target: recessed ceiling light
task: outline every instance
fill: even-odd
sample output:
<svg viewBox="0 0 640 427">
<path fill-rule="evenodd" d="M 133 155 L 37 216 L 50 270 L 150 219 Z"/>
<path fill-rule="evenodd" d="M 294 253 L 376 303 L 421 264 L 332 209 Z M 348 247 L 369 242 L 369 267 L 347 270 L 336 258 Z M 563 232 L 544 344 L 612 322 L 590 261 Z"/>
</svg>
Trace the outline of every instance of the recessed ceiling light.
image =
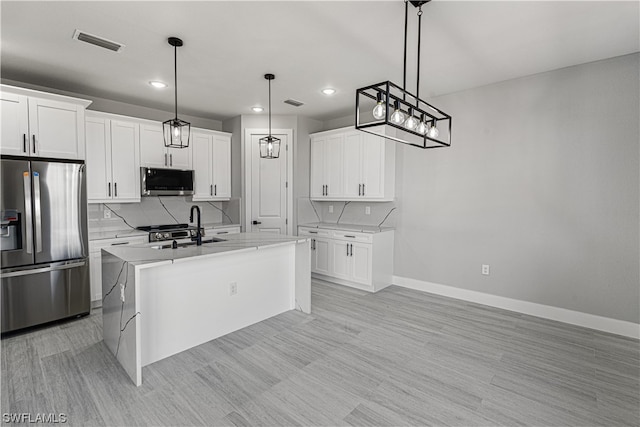
<svg viewBox="0 0 640 427">
<path fill-rule="evenodd" d="M 256 112 L 257 113 L 263 112 L 263 107 L 258 106 L 254 106 L 253 108 L 252 106 L 252 111 Z"/>
<path fill-rule="evenodd" d="M 159 89 L 168 87 L 169 86 L 165 83 L 160 81 L 149 81 L 149 84 L 154 87 Z"/>
<path fill-rule="evenodd" d="M 326 89 L 322 89 L 321 92 L 326 95 L 333 95 L 336 91 L 335 89 L 331 88 L 324 88 Z"/>
</svg>

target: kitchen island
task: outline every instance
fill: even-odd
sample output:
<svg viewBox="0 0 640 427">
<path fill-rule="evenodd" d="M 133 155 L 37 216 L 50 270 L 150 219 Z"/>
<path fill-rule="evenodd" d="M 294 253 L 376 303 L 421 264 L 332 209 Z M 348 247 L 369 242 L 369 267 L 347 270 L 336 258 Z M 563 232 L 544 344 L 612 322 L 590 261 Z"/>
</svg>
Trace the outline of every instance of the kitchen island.
<svg viewBox="0 0 640 427">
<path fill-rule="evenodd" d="M 199 246 L 193 245 L 173 249 L 167 242 L 104 248 L 102 252 L 103 328 L 104 342 L 136 385 L 142 385 L 142 367 L 190 348 L 292 309 L 310 313 L 310 239 L 262 233 L 225 234 L 224 240 Z"/>
</svg>

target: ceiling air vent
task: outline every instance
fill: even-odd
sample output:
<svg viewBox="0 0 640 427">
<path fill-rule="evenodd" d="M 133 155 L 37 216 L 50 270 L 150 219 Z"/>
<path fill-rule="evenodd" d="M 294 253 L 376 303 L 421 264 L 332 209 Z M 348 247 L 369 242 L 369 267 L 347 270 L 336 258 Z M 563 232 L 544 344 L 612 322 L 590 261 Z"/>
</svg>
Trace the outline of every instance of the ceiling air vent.
<svg viewBox="0 0 640 427">
<path fill-rule="evenodd" d="M 304 103 L 300 101 L 292 99 L 288 99 L 283 102 L 286 104 L 288 104 L 297 107 L 304 105 Z"/>
<path fill-rule="evenodd" d="M 73 35 L 73 39 L 81 41 L 103 48 L 116 52 L 121 51 L 125 46 L 125 45 L 94 35 L 76 29 Z"/>
</svg>

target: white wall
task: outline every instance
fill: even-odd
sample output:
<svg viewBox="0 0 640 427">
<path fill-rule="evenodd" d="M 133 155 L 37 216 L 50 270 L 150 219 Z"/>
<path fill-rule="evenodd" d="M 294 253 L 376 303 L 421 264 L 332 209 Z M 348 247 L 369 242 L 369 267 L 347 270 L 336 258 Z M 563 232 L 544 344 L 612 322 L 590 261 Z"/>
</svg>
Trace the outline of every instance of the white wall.
<svg viewBox="0 0 640 427">
<path fill-rule="evenodd" d="M 640 317 L 639 232 L 639 138 L 639 54 L 634 54 L 500 83 L 433 99 L 433 104 L 454 116 L 452 148 L 424 151 L 400 144 L 397 151 L 398 211 L 395 253 L 395 275 L 638 323 Z M 481 264 L 491 264 L 491 276 L 481 276 Z"/>
</svg>

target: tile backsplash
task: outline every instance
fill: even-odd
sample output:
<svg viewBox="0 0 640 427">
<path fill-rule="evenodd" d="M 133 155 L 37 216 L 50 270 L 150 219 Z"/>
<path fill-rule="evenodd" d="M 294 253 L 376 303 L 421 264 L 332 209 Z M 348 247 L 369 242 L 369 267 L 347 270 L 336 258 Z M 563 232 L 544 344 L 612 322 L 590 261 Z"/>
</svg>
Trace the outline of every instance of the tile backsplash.
<svg viewBox="0 0 640 427">
<path fill-rule="evenodd" d="M 339 201 L 313 201 L 308 198 L 298 198 L 298 224 L 318 222 L 380 226 L 395 227 L 396 223 L 397 209 L 397 202 L 371 202 L 349 201 L 345 202 Z M 367 214 L 367 207 L 370 212 Z"/>
<path fill-rule="evenodd" d="M 204 202 L 193 202 L 190 197 L 170 196 L 153 196 L 142 198 L 140 203 L 90 203 L 88 209 L 88 224 L 90 232 L 128 229 L 126 228 L 148 225 L 157 225 L 177 223 L 188 223 L 191 205 L 200 206 L 202 223 L 218 223 L 239 224 L 240 214 L 240 199 L 232 199 L 228 201 Z M 110 211 L 111 218 L 105 218 L 105 211 Z"/>
</svg>

